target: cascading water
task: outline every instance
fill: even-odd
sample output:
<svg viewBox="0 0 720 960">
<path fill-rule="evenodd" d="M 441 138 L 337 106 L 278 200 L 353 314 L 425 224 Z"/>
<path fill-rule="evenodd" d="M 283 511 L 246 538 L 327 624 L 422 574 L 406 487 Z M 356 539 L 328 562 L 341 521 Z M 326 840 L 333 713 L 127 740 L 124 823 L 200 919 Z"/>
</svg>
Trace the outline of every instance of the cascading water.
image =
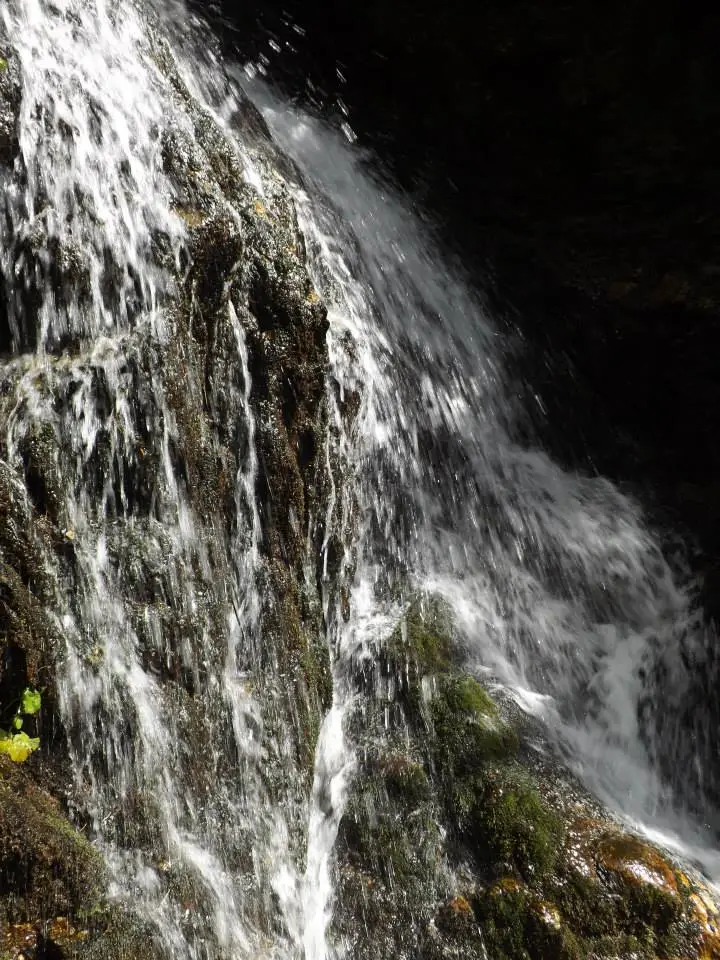
<svg viewBox="0 0 720 960">
<path fill-rule="evenodd" d="M 139 915 L 161 956 L 179 958 L 261 957 L 323 960 L 337 951 L 326 935 L 333 907 L 332 854 L 355 763 L 344 725 L 357 696 L 352 676 L 359 662 L 373 657 L 400 618 L 405 597 L 420 592 L 443 596 L 454 610 L 468 662 L 540 714 L 554 743 L 592 790 L 615 810 L 720 877 L 720 864 L 657 773 L 651 731 L 640 729 L 641 706 L 655 695 L 651 670 L 663 660 L 681 687 L 688 673 L 680 639 L 702 629 L 637 507 L 606 480 L 565 474 L 544 455 L 513 441 L 518 411 L 504 384 L 499 335 L 474 297 L 422 237 L 415 219 L 364 169 L 361 156 L 322 124 L 288 109 L 261 86 L 180 35 L 166 13 L 179 67 L 161 41 L 134 4 L 91 0 L 9 0 L 0 12 L 0 25 L 17 55 L 22 94 L 18 157 L 3 186 L 0 269 L 12 355 L 0 364 L 2 394 L 15 397 L 4 426 L 7 464 L 21 470 L 29 447 L 46 444 L 58 479 L 55 510 L 72 563 L 52 569 L 57 637 L 64 649 L 58 695 L 74 773 L 74 804 L 108 861 L 114 893 Z M 270 414 L 255 402 L 250 309 L 231 294 L 249 232 L 238 204 L 262 221 L 278 205 L 278 178 L 244 139 L 242 87 L 261 108 L 277 141 L 296 166 L 287 170 L 307 244 L 310 274 L 329 307 L 327 402 L 330 424 L 322 458 L 329 490 L 322 515 L 308 518 L 321 532 L 322 619 L 333 662 L 333 701 L 319 729 L 311 789 L 307 789 L 288 732 L 287 673 L 267 637 L 263 519 L 256 498 L 262 464 L 257 451 Z M 223 345 L 217 367 L 203 378 L 179 345 L 180 301 L 191 317 L 190 352 L 203 311 L 188 231 L 205 223 L 198 195 L 228 224 L 228 277 L 215 296 L 212 337 Z M 193 172 L 203 167 L 192 140 L 223 134 L 222 162 L 197 175 L 192 202 L 179 194 L 167 153 L 175 151 Z M 224 457 L 222 503 L 232 522 L 222 527 L 203 487 L 208 459 Z M 199 467 L 183 463 L 180 434 L 191 436 Z M 215 189 L 221 175 L 239 193 L 234 208 Z M 303 530 L 307 564 L 314 567 L 312 532 Z M 202 407 L 215 434 L 189 414 Z"/>
<path fill-rule="evenodd" d="M 346 392 L 360 391 L 364 402 L 353 428 L 355 446 L 348 462 L 363 465 L 355 486 L 365 519 L 362 577 L 392 579 L 392 569 L 411 590 L 442 596 L 452 607 L 472 668 L 511 692 L 523 708 L 541 716 L 555 745 L 592 791 L 637 829 L 695 862 L 714 880 L 720 879 L 720 859 L 713 849 L 717 820 L 712 802 L 699 797 L 700 818 L 689 814 L 654 762 L 663 753 L 677 769 L 712 764 L 712 748 L 689 759 L 687 740 L 659 742 L 660 733 L 641 726 L 642 709 L 670 692 L 653 684 L 658 662 L 673 676 L 671 705 L 679 707 L 714 640 L 685 586 L 680 586 L 637 505 L 606 480 L 565 473 L 540 450 L 527 449 L 513 440 L 522 413 L 504 385 L 499 337 L 481 304 L 443 262 L 406 209 L 369 173 L 362 154 L 318 121 L 288 108 L 255 79 L 249 85 L 277 140 L 303 171 L 303 187 L 297 196 L 318 286 L 331 304 L 331 356 L 334 376 Z"/>
<path fill-rule="evenodd" d="M 526 449 L 512 440 L 521 412 L 504 387 L 498 336 L 482 306 L 443 263 L 406 210 L 368 172 L 361 154 L 315 119 L 290 110 L 254 79 L 250 87 L 280 145 L 298 164 L 304 177 L 298 200 L 312 251 L 316 282 L 330 303 L 332 372 L 344 391 L 362 393 L 363 405 L 354 426 L 355 447 L 349 461 L 364 466 L 355 488 L 366 518 L 363 577 L 391 579 L 390 567 L 413 589 L 446 598 L 463 635 L 469 665 L 511 692 L 523 708 L 540 715 L 557 747 L 594 793 L 633 825 L 719 879 L 720 858 L 712 849 L 717 822 L 712 803 L 700 803 L 703 826 L 687 813 L 653 761 L 688 746 L 659 742 L 652 729 L 641 729 L 642 708 L 669 692 L 653 685 L 658 662 L 673 676 L 673 705 L 679 706 L 714 639 L 685 588 L 680 586 L 637 505 L 606 480 L 565 473 L 540 450 Z M 712 750 L 692 758 L 676 754 L 670 764 L 701 767 L 712 762 Z"/>
</svg>

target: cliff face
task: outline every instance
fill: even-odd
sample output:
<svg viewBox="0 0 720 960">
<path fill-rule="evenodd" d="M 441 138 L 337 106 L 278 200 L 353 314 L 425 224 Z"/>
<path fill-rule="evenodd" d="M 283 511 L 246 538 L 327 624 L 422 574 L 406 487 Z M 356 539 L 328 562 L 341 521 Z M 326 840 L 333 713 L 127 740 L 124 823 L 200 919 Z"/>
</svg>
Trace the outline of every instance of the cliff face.
<svg viewBox="0 0 720 960">
<path fill-rule="evenodd" d="M 174 113 L 157 138 L 170 233 L 153 232 L 147 268 L 168 277 L 150 314 L 136 275 L 134 302 L 124 289 L 123 263 L 112 262 L 110 234 L 98 302 L 89 247 L 60 236 L 50 196 L 34 216 L 21 204 L 7 212 L 0 326 L 0 726 L 6 739 L 27 734 L 40 747 L 29 756 L 0 754 L 0 956 L 145 956 L 160 948 L 152 925 L 108 905 L 109 874 L 86 835 L 98 838 L 98 812 L 78 797 L 80 768 L 88 786 L 107 775 L 109 834 L 128 855 L 143 849 L 155 865 L 166 847 L 150 780 L 120 784 L 123 756 L 148 748 L 148 766 L 163 767 L 162 731 L 146 730 L 116 678 L 135 661 L 163 703 L 155 722 L 174 724 L 188 805 L 213 788 L 215 802 L 230 774 L 214 753 L 229 735 L 226 718 L 211 716 L 232 647 L 229 636 L 243 624 L 263 637 L 258 651 L 239 643 L 237 671 L 252 677 L 260 714 L 252 719 L 270 743 L 254 801 L 306 809 L 311 788 L 315 739 L 332 690 L 315 561 L 323 539 L 326 342 L 326 312 L 306 273 L 304 243 L 277 155 L 259 113 L 245 100 L 235 121 L 244 156 L 184 85 L 167 48 L 149 35 L 145 53 Z M 19 152 L 20 71 L 17 50 L 0 37 L 0 155 L 4 196 L 23 195 L 33 158 Z M 94 317 L 115 299 L 132 320 L 124 329 L 93 334 Z M 98 548 L 105 554 L 94 627 L 88 618 Z M 40 713 L 24 717 L 20 707 L 24 690 L 41 693 Z M 43 314 L 60 319 L 37 353 Z M 79 131 L 67 130 L 64 144 L 71 156 Z M 100 686 L 107 692 L 109 713 L 93 699 Z M 248 183 L 247 163 L 257 171 L 259 190 Z M 237 790 L 252 791 L 244 776 L 236 770 Z M 178 878 L 169 878 L 169 896 L 178 896 Z M 68 804 L 77 809 L 75 826 L 67 818 Z M 226 850 L 239 871 L 240 851 Z M 82 221 L 85 207 L 67 214 Z M 103 751 L 115 754 L 107 768 Z"/>
<path fill-rule="evenodd" d="M 340 547 L 323 521 L 342 481 L 328 453 L 328 407 L 337 399 L 327 379 L 327 312 L 312 284 L 288 181 L 298 175 L 273 145 L 261 117 L 242 96 L 227 125 L 205 108 L 183 80 L 168 49 L 144 23 L 144 61 L 167 106 L 151 137 L 163 210 L 151 224 L 143 264 L 127 264 L 109 242 L 98 269 L 86 234 L 59 229 L 51 190 L 37 207 L 7 206 L 0 257 L 0 744 L 22 733 L 39 744 L 27 756 L 0 750 L 0 958 L 298 957 L 303 933 L 274 867 L 304 872 L 317 735 L 333 696 L 327 619 Z M 465 672 L 449 612 L 431 596 L 405 602 L 404 620 L 344 677 L 353 694 L 347 732 L 359 764 L 339 831 L 333 875 L 337 895 L 328 938 L 354 957 L 467 958 L 708 957 L 718 956 L 716 907 L 707 891 L 658 851 L 625 832 L 554 763 L 542 762 L 534 746 L 538 731 Z M 23 194 L 43 145 L 30 157 L 18 138 L 23 91 L 18 50 L 0 34 L 0 176 L 5 198 Z M 62 211 L 93 240 L 103 235 L 84 198 Z M 75 132 L 48 112 L 46 129 L 73 158 Z M 129 205 L 141 185 L 127 156 L 120 178 Z M 119 330 L 92 326 L 103 309 L 125 319 Z M 110 119 L 96 104 L 101 146 L 111 142 Z M 345 396 L 342 415 L 351 420 L 354 398 Z M 333 797 L 320 801 L 322 815 L 332 816 Z M 337 605 L 344 618 L 352 601 L 345 593 Z"/>
</svg>

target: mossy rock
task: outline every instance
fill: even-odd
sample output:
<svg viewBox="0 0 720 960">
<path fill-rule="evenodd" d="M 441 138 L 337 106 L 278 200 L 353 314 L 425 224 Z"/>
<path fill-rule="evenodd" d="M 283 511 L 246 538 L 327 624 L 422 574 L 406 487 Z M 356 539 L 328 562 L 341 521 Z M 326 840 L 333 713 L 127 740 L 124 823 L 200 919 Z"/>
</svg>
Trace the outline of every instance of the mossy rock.
<svg viewBox="0 0 720 960">
<path fill-rule="evenodd" d="M 434 809 L 428 804 L 406 816 L 383 804 L 384 798 L 374 790 L 366 789 L 351 799 L 342 821 L 339 836 L 340 854 L 347 855 L 355 868 L 366 872 L 391 888 L 400 884 L 406 896 L 410 890 L 430 883 L 441 840 Z"/>
<path fill-rule="evenodd" d="M 483 956 L 490 960 L 595 960 L 633 957 L 637 960 L 690 960 L 717 956 L 720 911 L 655 848 L 617 828 L 580 789 L 565 796 L 558 779 L 551 776 L 554 760 L 530 763 L 527 750 L 519 750 L 523 727 L 510 722 L 484 686 L 457 666 L 448 611 L 427 601 L 414 604 L 379 656 L 380 666 L 395 672 L 397 683 L 380 686 L 381 697 L 365 713 L 365 728 L 352 731 L 364 743 L 365 755 L 358 791 L 350 803 L 340 833 L 339 858 L 365 879 L 362 889 L 365 939 L 370 928 L 406 921 L 415 931 L 412 949 L 410 933 L 395 945 L 396 951 L 428 960 Z M 432 891 L 442 891 L 444 863 L 466 880 L 468 893 L 432 903 Z M 415 827 L 429 821 L 439 825 L 432 853 L 421 854 Z M 388 945 L 368 933 L 381 953 Z M 369 957 L 362 933 L 356 940 Z M 479 928 L 483 945 L 479 953 L 476 939 Z M 387 694 L 397 692 L 395 702 L 388 704 Z M 544 773 L 550 774 L 549 787 L 544 787 Z"/>
<path fill-rule="evenodd" d="M 0 914 L 7 924 L 31 923 L 61 916 L 74 917 L 80 912 L 90 911 L 102 898 L 104 891 L 104 866 L 100 855 L 83 834 L 72 825 L 56 800 L 33 783 L 27 770 L 0 755 Z"/>
<path fill-rule="evenodd" d="M 431 701 L 430 710 L 435 737 L 434 750 L 439 767 L 454 778 L 476 773 L 491 761 L 512 759 L 518 748 L 518 739 L 514 729 L 502 720 L 495 704 L 481 685 L 472 676 L 447 674 L 440 677 L 437 682 L 437 693 Z"/>
<path fill-rule="evenodd" d="M 488 956 L 493 960 L 579 960 L 586 955 L 574 934 L 563 922 L 556 906 L 551 902 L 541 899 L 525 886 L 511 877 L 504 877 L 477 899 L 475 905 L 477 919 L 482 929 Z"/>
<path fill-rule="evenodd" d="M 538 881 L 548 875 L 555 866 L 563 843 L 565 830 L 562 818 L 541 795 L 536 784 L 519 766 L 475 782 L 474 801 L 464 819 L 466 833 L 480 862 L 492 867 L 501 864 L 512 866 L 529 882 Z"/>
<path fill-rule="evenodd" d="M 427 802 L 432 798 L 431 785 L 427 774 L 422 764 L 414 761 L 399 753 L 391 753 L 382 758 L 380 765 L 380 772 L 389 798 L 398 803 L 403 809 L 414 809 Z"/>
<path fill-rule="evenodd" d="M 63 483 L 59 467 L 59 444 L 52 425 L 45 423 L 35 425 L 28 435 L 24 437 L 20 445 L 20 451 L 23 459 L 26 487 L 38 513 L 47 515 L 53 524 L 60 522 L 64 499 Z"/>
<path fill-rule="evenodd" d="M 547 881 L 546 889 L 557 904 L 563 919 L 590 956 L 611 957 L 635 955 L 639 958 L 712 957 L 716 941 L 718 909 L 707 892 L 676 869 L 655 847 L 636 837 L 611 828 L 601 821 L 587 818 L 569 824 L 567 842 L 554 873 Z"/>
<path fill-rule="evenodd" d="M 436 598 L 426 598 L 412 603 L 402 620 L 390 636 L 383 654 L 392 670 L 402 674 L 409 668 L 413 681 L 428 675 L 446 672 L 454 661 L 454 648 L 450 615 L 446 605 Z"/>
<path fill-rule="evenodd" d="M 425 891 L 432 889 L 442 846 L 442 835 L 438 804 L 425 766 L 418 758 L 403 752 L 400 742 L 392 741 L 384 751 L 370 744 L 359 775 L 355 780 L 340 826 L 337 847 L 340 859 L 385 889 L 389 898 L 395 901 L 399 895 L 410 904 L 422 901 Z"/>
<path fill-rule="evenodd" d="M 45 957 L 66 960 L 163 960 L 166 956 L 155 931 L 118 907 L 109 906 L 92 912 L 80 921 L 74 921 L 62 916 L 32 923 L 10 924 L 0 935 L 0 960 L 22 960 L 26 957 Z"/>
<path fill-rule="evenodd" d="M 639 929 L 650 926 L 659 934 L 667 933 L 671 924 L 680 919 L 684 908 L 674 871 L 659 852 L 637 838 L 626 835 L 612 835 L 601 839 L 594 850 L 598 872 L 603 876 L 610 887 L 619 891 L 623 897 L 630 920 L 634 920 Z"/>
<path fill-rule="evenodd" d="M 156 960 L 164 956 L 153 933 L 121 906 L 107 901 L 107 876 L 102 856 L 80 829 L 72 824 L 59 801 L 37 784 L 50 774 L 42 762 L 33 757 L 24 764 L 15 763 L 0 754 L 0 960 L 14 960 L 21 956 L 61 956 L 67 960 Z"/>
</svg>

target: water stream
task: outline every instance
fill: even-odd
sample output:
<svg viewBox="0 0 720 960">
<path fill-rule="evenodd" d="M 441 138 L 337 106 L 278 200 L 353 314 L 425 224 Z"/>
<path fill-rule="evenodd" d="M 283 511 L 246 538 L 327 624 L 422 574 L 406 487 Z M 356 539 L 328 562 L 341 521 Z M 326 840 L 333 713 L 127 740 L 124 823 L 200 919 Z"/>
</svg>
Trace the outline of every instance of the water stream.
<svg viewBox="0 0 720 960">
<path fill-rule="evenodd" d="M 522 708 L 541 718 L 556 749 L 594 794 L 636 829 L 698 865 L 716 882 L 720 879 L 720 857 L 716 848 L 717 815 L 710 801 L 693 817 L 658 770 L 656 759 L 663 754 L 680 770 L 712 763 L 712 753 L 686 756 L 687 740 L 673 737 L 672 717 L 658 734 L 639 719 L 649 702 L 676 710 L 692 689 L 691 677 L 716 637 L 703 623 L 686 569 L 676 557 L 672 568 L 663 551 L 661 538 L 648 527 L 640 506 L 606 479 L 564 472 L 543 452 L 513 439 L 523 434 L 523 415 L 503 373 L 503 343 L 482 303 L 434 245 L 395 192 L 373 174 L 372 163 L 341 130 L 332 131 L 319 120 L 287 106 L 253 75 L 246 87 L 261 106 L 276 139 L 301 168 L 304 183 L 297 195 L 319 287 L 332 304 L 331 349 L 334 376 L 346 391 L 362 390 L 363 406 L 357 421 L 353 462 L 367 522 L 367 552 L 409 579 L 418 591 L 439 595 L 449 602 L 464 637 L 468 666 L 513 695 Z M 656 683 L 658 664 L 673 678 L 671 688 Z"/>
<path fill-rule="evenodd" d="M 178 427 L 168 384 L 151 366 L 175 335 L 163 305 L 173 288 L 186 226 L 169 211 L 161 132 L 170 123 L 187 124 L 149 50 L 145 20 L 134 3 L 97 0 L 8 0 L 0 10 L 0 24 L 19 56 L 23 88 L 19 158 L 26 175 L 0 198 L 0 274 L 10 297 L 9 329 L 15 355 L 0 362 L 0 383 L 18 397 L 4 430 L 10 463 L 21 460 L 23 444 L 47 431 L 58 441 L 64 535 L 75 556 L 75 582 L 56 581 L 57 631 L 65 647 L 60 706 L 69 737 L 77 810 L 109 862 L 115 895 L 133 904 L 168 958 L 329 958 L 335 952 L 326 935 L 333 907 L 332 856 L 355 761 L 342 724 L 355 695 L 349 673 L 360 658 L 373 656 L 402 613 L 395 588 L 441 594 L 453 607 L 470 668 L 502 685 L 545 723 L 549 740 L 590 788 L 617 813 L 700 865 L 720 882 L 720 857 L 656 771 L 657 744 L 638 719 L 645 700 L 663 695 L 652 681 L 654 665 L 664 661 L 680 697 L 690 675 L 679 651 L 690 636 L 705 641 L 689 592 L 669 565 L 640 508 L 605 479 L 563 472 L 546 454 L 516 441 L 522 416 L 504 373 L 502 337 L 478 298 L 440 254 L 402 200 L 372 173 L 372 161 L 340 133 L 286 105 L 239 66 L 224 66 L 170 5 L 159 9 L 185 81 L 232 141 L 250 182 L 262 184 L 234 123 L 242 88 L 259 105 L 278 143 L 296 165 L 295 196 L 315 285 L 329 306 L 327 397 L 332 420 L 326 460 L 338 462 L 346 482 L 328 497 L 326 527 L 340 529 L 344 551 L 336 578 L 350 589 L 346 616 L 328 579 L 324 604 L 334 683 L 333 704 L 320 729 L 311 799 L 289 787 L 279 800 L 268 787 L 266 767 L 275 763 L 289 785 L 298 777 L 267 706 L 282 697 L 279 678 L 263 658 L 257 571 L 262 530 L 254 495 L 258 466 L 246 334 L 231 304 L 228 309 L 235 350 L 216 415 L 235 411 L 231 433 L 242 455 L 233 481 L 235 521 L 231 535 L 203 521 L 173 451 Z M 186 678 L 187 698 L 160 681 L 158 663 Z M 83 284 L 64 285 L 52 271 L 84 269 Z M 349 427 L 340 406 L 356 394 L 360 409 Z M 166 238 L 165 268 L 154 250 L 158 233 Z M 182 389 L 199 395 L 204 387 L 190 378 Z M 143 484 L 152 484 L 151 509 L 144 508 Z"/>
</svg>

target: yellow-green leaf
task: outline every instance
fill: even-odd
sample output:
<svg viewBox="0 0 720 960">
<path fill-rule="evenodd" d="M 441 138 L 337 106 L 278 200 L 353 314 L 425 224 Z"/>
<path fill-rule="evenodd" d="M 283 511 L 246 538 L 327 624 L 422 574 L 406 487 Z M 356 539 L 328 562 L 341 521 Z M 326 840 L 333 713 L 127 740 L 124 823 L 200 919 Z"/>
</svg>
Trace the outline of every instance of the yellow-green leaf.
<svg viewBox="0 0 720 960">
<path fill-rule="evenodd" d="M 28 688 L 23 691 L 21 703 L 21 712 L 28 715 L 32 715 L 38 713 L 41 707 L 41 692 Z"/>
<path fill-rule="evenodd" d="M 22 728 L 23 722 L 22 718 L 19 716 L 13 717 L 13 726 L 16 730 L 20 730 Z"/>
<path fill-rule="evenodd" d="M 11 761 L 21 763 L 26 761 L 30 754 L 39 748 L 40 743 L 39 738 L 31 738 L 24 732 L 4 739 L 0 739 L 0 752 L 9 756 Z"/>
</svg>

